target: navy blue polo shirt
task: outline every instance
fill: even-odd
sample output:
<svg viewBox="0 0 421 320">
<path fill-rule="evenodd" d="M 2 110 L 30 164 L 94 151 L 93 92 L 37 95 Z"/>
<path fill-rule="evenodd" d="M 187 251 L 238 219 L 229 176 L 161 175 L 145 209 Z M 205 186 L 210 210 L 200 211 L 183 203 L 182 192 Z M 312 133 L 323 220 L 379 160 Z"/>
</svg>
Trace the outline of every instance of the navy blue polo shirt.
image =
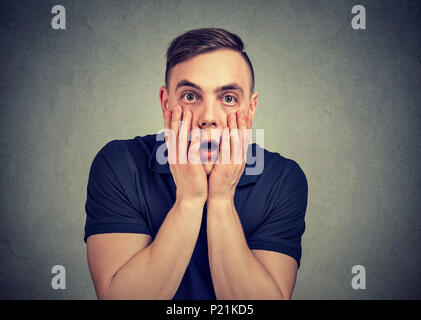
<svg viewBox="0 0 421 320">
<path fill-rule="evenodd" d="M 107 143 L 96 155 L 91 166 L 87 188 L 85 237 L 84 242 L 90 235 L 102 233 L 134 233 L 149 234 L 154 240 L 160 227 L 176 200 L 176 187 L 169 168 L 169 164 L 160 164 L 156 157 L 157 150 L 164 142 L 162 134 L 160 140 L 153 134 L 126 140 L 114 140 Z M 254 156 L 259 149 L 264 153 L 264 170 L 258 175 L 246 175 L 245 169 L 236 188 L 234 202 L 248 245 L 250 249 L 263 249 L 282 253 L 293 257 L 300 267 L 301 251 L 301 239 L 305 229 L 305 215 L 307 204 L 308 184 L 304 173 L 296 162 L 262 148 L 257 143 L 249 144 Z M 197 242 L 190 261 L 174 299 L 216 299 L 209 266 L 206 227 L 206 204 L 204 204 L 202 222 Z M 247 163 L 246 168 L 255 166 Z"/>
</svg>

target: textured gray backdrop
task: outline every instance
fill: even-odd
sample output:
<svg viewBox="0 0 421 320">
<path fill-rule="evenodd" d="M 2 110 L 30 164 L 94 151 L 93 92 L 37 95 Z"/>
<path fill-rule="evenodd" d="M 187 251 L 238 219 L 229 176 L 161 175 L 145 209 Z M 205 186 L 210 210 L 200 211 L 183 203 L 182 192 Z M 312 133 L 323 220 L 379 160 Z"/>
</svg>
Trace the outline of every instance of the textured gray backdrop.
<svg viewBox="0 0 421 320">
<path fill-rule="evenodd" d="M 126 139 L 157 132 L 162 126 L 158 90 L 164 81 L 165 51 L 172 38 L 190 29 L 201 27 L 221 27 L 238 34 L 244 41 L 256 72 L 256 89 L 260 94 L 254 129 L 265 128 L 265 148 L 297 161 L 305 172 L 309 183 L 309 196 L 301 266 L 293 299 L 421 299 L 420 139 L 421 17 L 419 1 L 102 1 L 1 1 L 0 42 L 1 111 L 0 136 L 1 183 L 0 198 L 0 299 L 96 299 L 89 272 L 83 235 L 87 179 L 92 159 L 102 146 L 112 139 Z M 367 11 L 367 31 L 356 31 L 351 28 L 351 9 L 354 4 L 364 4 Z M 51 7 L 56 4 L 63 4 L 67 11 L 67 30 L 57 31 L 51 29 Z M 58 264 L 66 266 L 66 290 L 53 290 L 51 286 L 51 267 Z M 365 266 L 367 274 L 367 290 L 353 290 L 351 268 L 359 264 Z"/>
</svg>

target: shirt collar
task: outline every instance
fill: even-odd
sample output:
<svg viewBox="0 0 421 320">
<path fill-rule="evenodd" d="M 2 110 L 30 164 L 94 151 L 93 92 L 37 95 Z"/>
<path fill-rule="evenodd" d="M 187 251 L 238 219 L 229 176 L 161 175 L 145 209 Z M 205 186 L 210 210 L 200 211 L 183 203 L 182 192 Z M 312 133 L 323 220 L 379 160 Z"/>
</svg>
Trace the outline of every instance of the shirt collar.
<svg viewBox="0 0 421 320">
<path fill-rule="evenodd" d="M 156 135 L 156 140 L 149 162 L 149 168 L 153 171 L 162 174 L 171 174 L 168 162 L 164 164 L 159 163 L 157 160 L 156 154 L 159 147 L 165 144 L 164 133 L 163 132 Z M 243 186 L 257 182 L 259 175 L 245 175 L 246 170 L 244 170 L 240 179 L 237 186 Z M 252 147 L 257 144 L 249 144 L 248 148 Z M 246 163 L 246 168 L 253 166 L 247 163 Z M 162 146 L 163 150 L 166 150 L 166 146 Z"/>
</svg>

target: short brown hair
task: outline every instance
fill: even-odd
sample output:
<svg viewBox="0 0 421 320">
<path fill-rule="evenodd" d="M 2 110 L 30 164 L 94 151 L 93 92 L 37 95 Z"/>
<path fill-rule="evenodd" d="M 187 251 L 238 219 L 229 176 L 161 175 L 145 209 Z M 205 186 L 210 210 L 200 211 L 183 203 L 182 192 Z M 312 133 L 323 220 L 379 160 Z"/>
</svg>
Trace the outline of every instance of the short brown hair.
<svg viewBox="0 0 421 320">
<path fill-rule="evenodd" d="M 251 83 L 250 92 L 252 93 L 254 89 L 254 71 L 250 60 L 246 53 L 243 51 L 244 45 L 240 37 L 235 34 L 219 28 L 203 28 L 199 29 L 191 30 L 179 36 L 172 41 L 167 51 L 166 56 L 167 59 L 165 77 L 165 84 L 168 90 L 170 73 L 174 66 L 191 58 L 200 54 L 213 51 L 219 49 L 231 49 L 240 53 L 248 64 L 251 76 Z"/>
</svg>

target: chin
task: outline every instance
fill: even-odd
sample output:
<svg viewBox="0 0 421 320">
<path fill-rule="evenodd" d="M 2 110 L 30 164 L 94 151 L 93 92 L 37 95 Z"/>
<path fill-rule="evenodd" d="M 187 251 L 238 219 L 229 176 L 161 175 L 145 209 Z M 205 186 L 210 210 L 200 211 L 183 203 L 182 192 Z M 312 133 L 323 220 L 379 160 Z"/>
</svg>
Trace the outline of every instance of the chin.
<svg viewBox="0 0 421 320">
<path fill-rule="evenodd" d="M 209 176 L 213 168 L 214 164 L 210 163 L 205 163 L 207 164 L 203 164 L 203 166 L 207 176 Z"/>
</svg>

